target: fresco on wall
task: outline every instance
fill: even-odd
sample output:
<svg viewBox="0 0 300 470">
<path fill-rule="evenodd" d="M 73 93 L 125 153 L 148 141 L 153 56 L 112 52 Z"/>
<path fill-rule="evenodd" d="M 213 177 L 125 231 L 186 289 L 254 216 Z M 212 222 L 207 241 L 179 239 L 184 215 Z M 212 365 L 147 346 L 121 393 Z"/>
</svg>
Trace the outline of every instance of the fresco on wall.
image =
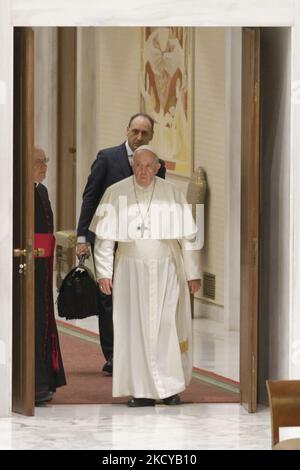
<svg viewBox="0 0 300 470">
<path fill-rule="evenodd" d="M 142 110 L 152 116 L 155 121 L 154 136 L 151 144 L 155 149 L 159 157 L 166 160 L 168 170 L 172 173 L 189 177 L 192 169 L 192 139 L 191 132 L 192 128 L 191 97 L 191 58 L 192 44 L 191 29 L 182 27 L 146 27 L 142 29 L 141 66 L 141 88 Z"/>
</svg>

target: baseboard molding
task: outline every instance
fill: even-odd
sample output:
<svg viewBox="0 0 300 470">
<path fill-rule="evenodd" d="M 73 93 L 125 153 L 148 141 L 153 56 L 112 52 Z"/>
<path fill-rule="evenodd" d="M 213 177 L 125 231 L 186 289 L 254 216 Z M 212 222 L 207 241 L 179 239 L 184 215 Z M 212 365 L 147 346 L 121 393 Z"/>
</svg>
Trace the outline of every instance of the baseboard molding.
<svg viewBox="0 0 300 470">
<path fill-rule="evenodd" d="M 216 321 L 217 322 L 224 323 L 224 308 L 223 306 L 208 302 L 198 298 L 194 298 L 194 318 L 205 318 Z"/>
</svg>

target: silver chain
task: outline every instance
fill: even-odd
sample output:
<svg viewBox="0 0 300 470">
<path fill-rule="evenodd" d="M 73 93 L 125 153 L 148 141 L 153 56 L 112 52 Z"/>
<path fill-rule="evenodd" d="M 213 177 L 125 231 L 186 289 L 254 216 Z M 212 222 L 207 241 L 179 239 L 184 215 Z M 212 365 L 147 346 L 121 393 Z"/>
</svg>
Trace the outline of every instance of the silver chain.
<svg viewBox="0 0 300 470">
<path fill-rule="evenodd" d="M 156 181 L 156 179 L 154 179 L 154 182 L 152 191 L 150 199 L 148 205 L 147 210 L 143 218 L 139 202 L 137 195 L 135 183 L 134 179 L 133 178 L 133 182 L 135 197 L 138 208 L 141 218 L 142 222 L 140 226 L 137 227 L 138 230 L 141 230 L 141 236 L 143 239 L 145 229 L 149 229 L 148 228 L 147 226 L 146 228 L 144 222 L 148 214 L 151 204 L 154 192 Z"/>
</svg>

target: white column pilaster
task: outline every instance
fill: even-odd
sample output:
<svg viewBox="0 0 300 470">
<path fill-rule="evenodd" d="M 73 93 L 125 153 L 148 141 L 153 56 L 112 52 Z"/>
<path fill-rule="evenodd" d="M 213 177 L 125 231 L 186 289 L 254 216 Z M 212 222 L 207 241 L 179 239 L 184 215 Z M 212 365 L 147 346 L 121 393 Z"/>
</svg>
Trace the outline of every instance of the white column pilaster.
<svg viewBox="0 0 300 470">
<path fill-rule="evenodd" d="M 224 325 L 226 330 L 239 330 L 240 316 L 240 213 L 241 188 L 240 186 L 241 158 L 241 39 L 241 28 L 227 28 L 226 33 L 226 65 L 225 88 L 225 123 L 226 127 L 225 134 L 225 205 L 224 228 Z"/>
<path fill-rule="evenodd" d="M 13 124 L 13 32 L 11 25 L 11 13 L 10 0 L 1 0 L 0 5 L 0 119 L 0 218 L 0 297 L 1 301 L 0 318 L 0 416 L 9 416 L 11 412 L 11 387 L 12 365 L 12 228 L 13 206 L 13 148 L 12 144 Z"/>
</svg>

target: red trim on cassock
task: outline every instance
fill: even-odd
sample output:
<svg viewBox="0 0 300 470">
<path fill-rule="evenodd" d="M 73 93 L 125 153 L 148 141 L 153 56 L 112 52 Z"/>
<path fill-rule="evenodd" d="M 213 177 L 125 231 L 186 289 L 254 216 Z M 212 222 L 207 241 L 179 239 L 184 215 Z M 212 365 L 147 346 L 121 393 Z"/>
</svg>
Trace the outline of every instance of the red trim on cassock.
<svg viewBox="0 0 300 470">
<path fill-rule="evenodd" d="M 48 274 L 49 278 L 48 281 L 50 284 L 52 289 L 53 272 L 54 260 L 55 238 L 53 234 L 49 233 L 34 233 L 34 245 L 35 249 L 39 248 L 43 248 L 45 251 L 42 256 L 35 255 L 36 258 L 50 258 L 50 271 Z M 48 303 L 46 300 L 47 318 L 49 314 L 50 319 L 51 341 L 52 369 L 57 372 L 59 371 L 58 351 L 57 336 L 57 331 L 53 308 L 49 308 Z"/>
<path fill-rule="evenodd" d="M 45 251 L 44 255 L 40 256 L 36 255 L 35 257 L 41 258 L 52 257 L 53 259 L 55 244 L 55 238 L 53 234 L 49 233 L 35 233 L 34 236 L 34 247 L 35 249 L 40 248 L 44 249 Z"/>
</svg>

